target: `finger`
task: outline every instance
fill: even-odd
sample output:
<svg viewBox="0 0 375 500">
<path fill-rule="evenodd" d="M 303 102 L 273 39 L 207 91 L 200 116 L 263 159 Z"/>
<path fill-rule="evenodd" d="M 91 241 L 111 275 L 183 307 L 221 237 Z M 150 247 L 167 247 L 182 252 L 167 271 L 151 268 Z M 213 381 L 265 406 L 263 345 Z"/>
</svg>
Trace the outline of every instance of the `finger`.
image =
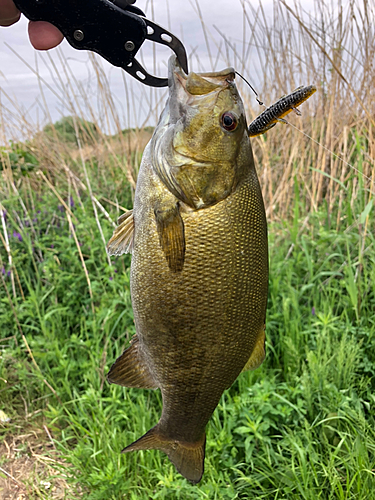
<svg viewBox="0 0 375 500">
<path fill-rule="evenodd" d="M 0 26 L 9 26 L 13 24 L 18 21 L 20 17 L 20 13 L 16 7 L 12 0 L 0 0 Z"/>
<path fill-rule="evenodd" d="M 40 50 L 47 50 L 55 47 L 60 44 L 63 39 L 63 34 L 56 27 L 49 23 L 44 21 L 30 21 L 29 24 L 28 30 L 30 41 L 34 48 Z"/>
</svg>

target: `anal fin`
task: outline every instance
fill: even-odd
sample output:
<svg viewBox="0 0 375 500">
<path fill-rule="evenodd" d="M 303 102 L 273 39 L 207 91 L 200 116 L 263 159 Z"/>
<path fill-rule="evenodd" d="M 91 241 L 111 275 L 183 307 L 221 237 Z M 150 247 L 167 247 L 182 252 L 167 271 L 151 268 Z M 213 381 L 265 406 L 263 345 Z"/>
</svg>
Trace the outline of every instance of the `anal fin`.
<svg viewBox="0 0 375 500">
<path fill-rule="evenodd" d="M 170 206 L 161 206 L 156 208 L 154 212 L 156 220 L 159 241 L 171 271 L 176 272 L 182 271 L 184 263 L 185 251 L 185 245 L 184 226 L 182 218 L 179 211 L 179 206 L 177 203 Z"/>
<path fill-rule="evenodd" d="M 119 217 L 118 222 L 119 226 L 115 230 L 112 236 L 107 245 L 107 254 L 112 255 L 118 256 L 126 253 L 131 253 L 133 245 L 134 235 L 134 225 L 133 210 L 129 210 Z"/>
<path fill-rule="evenodd" d="M 261 365 L 265 358 L 265 326 L 263 327 L 259 335 L 252 353 L 242 371 L 254 370 Z"/>
<path fill-rule="evenodd" d="M 204 471 L 204 465 L 206 437 L 205 432 L 199 441 L 195 443 L 188 443 L 166 437 L 159 431 L 159 424 L 150 430 L 143 436 L 124 449 L 123 452 L 128 452 L 140 450 L 157 449 L 163 451 L 167 455 L 178 471 L 187 479 L 194 484 L 198 483 L 201 479 Z"/>
<path fill-rule="evenodd" d="M 139 348 L 139 341 L 137 336 L 134 336 L 131 344 L 115 362 L 112 366 L 107 376 L 107 380 L 111 383 L 127 387 L 156 389 L 158 386 L 145 362 L 142 358 Z"/>
</svg>

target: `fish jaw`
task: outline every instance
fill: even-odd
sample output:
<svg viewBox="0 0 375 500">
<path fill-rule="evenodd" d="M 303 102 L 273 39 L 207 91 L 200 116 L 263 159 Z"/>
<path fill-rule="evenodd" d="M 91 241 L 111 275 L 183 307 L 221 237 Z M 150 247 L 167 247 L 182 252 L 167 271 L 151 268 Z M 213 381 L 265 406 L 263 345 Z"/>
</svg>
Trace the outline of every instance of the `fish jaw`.
<svg viewBox="0 0 375 500">
<path fill-rule="evenodd" d="M 198 74 L 191 71 L 188 76 L 179 64 L 177 59 L 174 55 L 169 58 L 168 69 L 169 97 L 166 108 L 169 108 L 169 124 L 174 124 L 183 117 L 190 114 L 189 106 L 202 105 L 202 99 L 199 100 L 199 96 L 203 96 L 219 90 L 227 88 L 234 82 L 235 74 L 234 68 L 230 67 L 219 72 L 213 73 L 204 73 Z"/>
</svg>

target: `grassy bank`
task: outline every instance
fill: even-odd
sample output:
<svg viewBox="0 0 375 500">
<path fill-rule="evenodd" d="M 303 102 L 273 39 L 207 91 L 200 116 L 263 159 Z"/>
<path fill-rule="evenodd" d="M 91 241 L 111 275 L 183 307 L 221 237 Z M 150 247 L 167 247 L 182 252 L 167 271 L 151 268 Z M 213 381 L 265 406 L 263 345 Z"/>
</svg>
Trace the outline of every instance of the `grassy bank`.
<svg viewBox="0 0 375 500">
<path fill-rule="evenodd" d="M 126 389 L 106 384 L 105 375 L 114 359 L 120 354 L 134 332 L 129 290 L 129 256 L 118 258 L 109 265 L 97 229 L 97 223 L 88 196 L 66 198 L 78 244 L 69 227 L 68 214 L 54 194 L 46 190 L 41 197 L 29 191 L 30 219 L 16 220 L 22 209 L 17 198 L 7 200 L 5 218 L 12 249 L 15 295 L 8 272 L 2 273 L 0 383 L 1 407 L 12 420 L 0 428 L 1 440 L 24 429 L 48 427 L 59 455 L 57 475 L 65 474 L 72 490 L 69 498 L 76 498 L 77 490 L 89 499 L 150 498 L 373 498 L 375 459 L 374 381 L 375 369 L 375 298 L 373 285 L 375 278 L 374 235 L 367 234 L 364 252 L 358 261 L 359 234 L 356 226 L 341 234 L 328 227 L 326 209 L 313 214 L 303 231 L 293 232 L 303 224 L 302 218 L 284 224 L 270 223 L 271 274 L 267 326 L 267 360 L 257 372 L 242 374 L 232 388 L 225 393 L 208 427 L 206 473 L 201 484 L 195 488 L 178 475 L 165 456 L 153 451 L 123 456 L 121 449 L 156 423 L 162 409 L 159 392 Z M 112 234 L 108 220 L 100 212 L 98 216 L 106 239 Z M 0 466 L 6 469 L 7 459 L 2 457 Z M 2 249 L 2 261 L 5 266 L 6 255 Z M 90 280 L 92 298 L 86 278 Z"/>
<path fill-rule="evenodd" d="M 161 412 L 160 392 L 108 386 L 105 377 L 113 361 L 129 343 L 134 331 L 129 289 L 129 255 L 110 260 L 104 250 L 118 216 L 131 205 L 141 155 L 152 129 L 133 129 L 106 136 L 94 114 L 84 121 L 71 96 L 73 116 L 30 136 L 29 140 L 0 147 L 0 412 L 0 462 L 0 491 L 5 500 L 16 498 L 19 491 L 31 498 L 108 500 L 131 499 L 346 499 L 375 499 L 375 309 L 374 124 L 372 14 L 359 2 L 349 2 L 349 8 L 334 12 L 317 0 L 316 17 L 307 22 L 297 7 L 293 14 L 280 2 L 275 3 L 275 22 L 268 22 L 261 8 L 254 10 L 246 2 L 244 24 L 253 28 L 247 42 L 257 49 L 265 86 L 259 92 L 267 104 L 302 83 L 316 83 L 319 92 L 302 109 L 302 117 L 290 116 L 290 127 L 281 124 L 267 134 L 252 141 L 269 221 L 270 253 L 270 287 L 267 320 L 267 359 L 257 371 L 243 374 L 223 396 L 207 428 L 206 472 L 201 483 L 194 487 L 181 477 L 163 454 L 153 451 L 122 455 L 121 450 L 157 422 Z M 246 77 L 247 44 L 241 52 L 223 38 L 217 46 Z M 249 116 L 260 113 L 244 87 L 242 91 Z M 116 111 L 107 95 L 106 109 L 118 124 Z"/>
</svg>

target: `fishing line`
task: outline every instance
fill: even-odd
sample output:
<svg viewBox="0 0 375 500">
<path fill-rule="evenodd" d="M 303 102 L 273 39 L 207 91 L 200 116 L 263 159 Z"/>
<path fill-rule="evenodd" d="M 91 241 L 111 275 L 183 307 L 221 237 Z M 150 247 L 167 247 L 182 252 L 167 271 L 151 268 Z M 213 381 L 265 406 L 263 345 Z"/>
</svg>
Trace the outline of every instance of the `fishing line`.
<svg viewBox="0 0 375 500">
<path fill-rule="evenodd" d="M 289 125 L 302 134 L 318 145 L 352 169 L 359 174 L 364 178 L 371 182 L 372 179 L 348 162 L 332 151 L 319 142 L 314 139 L 291 123 L 284 119 L 280 119 L 276 120 Z M 260 100 L 258 94 L 254 88 L 245 77 L 244 77 L 237 71 L 234 72 L 243 79 L 247 85 L 251 88 L 254 93 L 256 97 L 257 102 L 262 106 L 266 107 L 264 103 Z M 296 108 L 292 108 L 298 116 L 301 116 L 301 112 Z M 371 194 L 375 194 L 375 192 L 369 190 Z"/>
<path fill-rule="evenodd" d="M 253 86 L 249 83 L 247 79 L 240 74 L 239 72 L 235 71 L 236 74 L 242 78 L 245 82 L 252 90 L 256 96 L 256 99 L 257 101 L 261 106 L 265 104 L 259 99 L 258 93 L 255 90 Z"/>
<path fill-rule="evenodd" d="M 301 130 L 299 129 L 294 125 L 286 120 L 284 120 L 284 122 L 292 127 L 299 132 L 324 149 L 342 162 L 347 165 L 364 178 L 369 181 L 373 180 L 371 178 L 365 175 L 365 174 L 342 158 L 319 142 Z M 370 190 L 371 194 L 375 194 L 375 192 L 374 192 Z"/>
</svg>

